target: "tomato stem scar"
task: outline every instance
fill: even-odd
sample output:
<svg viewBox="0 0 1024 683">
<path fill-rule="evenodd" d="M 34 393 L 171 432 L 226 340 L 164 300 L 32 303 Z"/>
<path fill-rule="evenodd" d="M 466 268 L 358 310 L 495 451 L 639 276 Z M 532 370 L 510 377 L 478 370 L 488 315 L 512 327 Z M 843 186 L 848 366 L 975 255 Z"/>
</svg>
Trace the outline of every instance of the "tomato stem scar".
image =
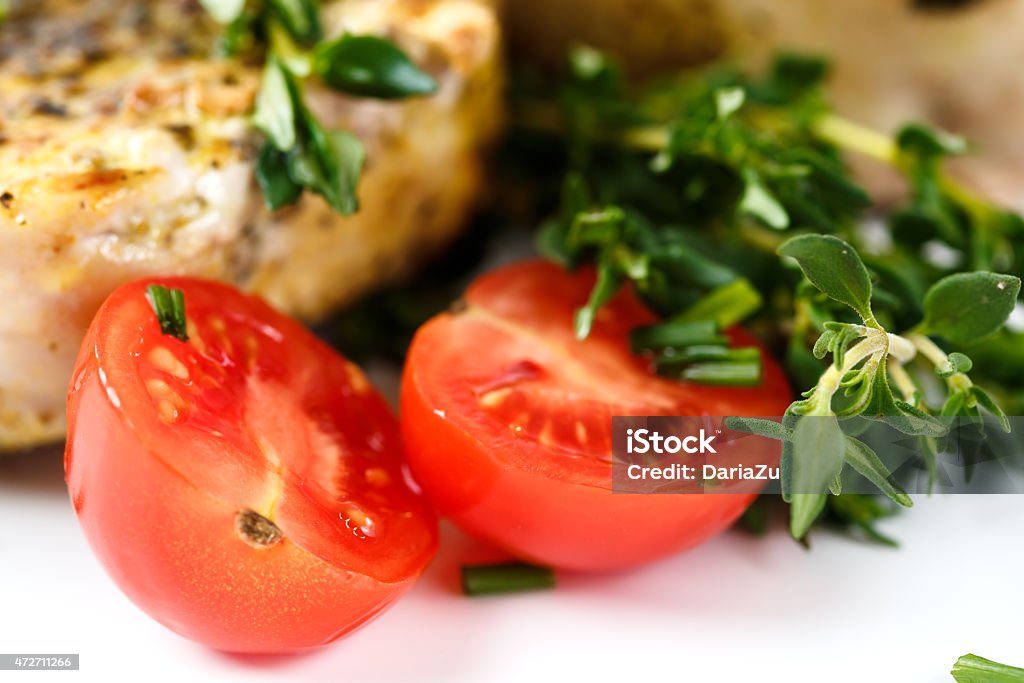
<svg viewBox="0 0 1024 683">
<path fill-rule="evenodd" d="M 240 538 L 249 545 L 258 549 L 264 549 L 274 546 L 283 539 L 283 534 L 280 528 L 270 520 L 256 512 L 248 509 L 241 509 L 235 517 L 235 531 Z"/>
</svg>

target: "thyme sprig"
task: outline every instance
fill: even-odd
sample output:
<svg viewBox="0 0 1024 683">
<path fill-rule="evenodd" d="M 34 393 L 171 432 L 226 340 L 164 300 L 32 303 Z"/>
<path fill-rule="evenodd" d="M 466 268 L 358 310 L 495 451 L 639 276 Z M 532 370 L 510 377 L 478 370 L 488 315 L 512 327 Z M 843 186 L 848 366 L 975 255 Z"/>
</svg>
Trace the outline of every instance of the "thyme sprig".
<svg viewBox="0 0 1024 683">
<path fill-rule="evenodd" d="M 973 365 L 965 354 L 944 352 L 927 334 L 968 341 L 990 335 L 1001 327 L 1013 309 L 1021 288 L 1020 278 L 984 272 L 950 275 L 934 285 L 925 296 L 925 318 L 907 334 L 894 334 L 881 327 L 871 310 L 872 286 L 867 270 L 854 248 L 835 236 L 807 234 L 789 239 L 778 252 L 795 260 L 806 278 L 828 298 L 851 307 L 862 318 L 862 324 L 829 322 L 814 346 L 814 355 L 821 359 L 831 352 L 833 361 L 814 385 L 789 407 L 781 425 L 758 419 L 730 419 L 733 427 L 782 440 L 783 496 L 791 502 L 791 534 L 801 539 L 825 507 L 828 492 L 841 493 L 841 469 L 848 464 L 896 503 L 909 508 L 912 500 L 894 481 L 889 470 L 866 442 L 843 432 L 836 418 L 870 416 L 905 434 L 927 440 L 945 437 L 949 426 L 932 415 L 980 417 L 982 409 L 996 417 L 1009 432 L 1009 420 L 994 399 L 966 375 Z M 928 405 L 908 365 L 920 354 L 946 382 L 946 396 L 941 406 Z M 933 458 L 937 448 L 928 445 L 920 451 L 926 458 Z"/>
<path fill-rule="evenodd" d="M 805 395 L 791 405 L 783 424 L 746 421 L 747 428 L 783 440 L 783 492 L 792 505 L 791 532 L 802 538 L 833 495 L 841 493 L 843 468 L 853 468 L 901 506 L 912 503 L 867 443 L 841 430 L 839 421 L 869 415 L 918 440 L 931 479 L 950 415 L 980 419 L 985 412 L 1007 426 L 1000 400 L 1024 404 L 1018 385 L 1001 383 L 998 357 L 1024 370 L 1024 341 L 1004 325 L 1017 303 L 1024 264 L 1024 220 L 957 183 L 945 170 L 943 159 L 970 151 L 963 139 L 919 124 L 907 125 L 891 138 L 831 112 L 820 87 L 829 69 L 822 59 L 785 55 L 760 79 L 723 67 L 682 75 L 640 91 L 627 87 L 614 63 L 593 49 L 581 48 L 572 53 L 568 77 L 556 95 L 537 86 L 523 89 L 517 102 L 522 134 L 541 136 L 549 167 L 552 147 L 561 144 L 565 176 L 558 214 L 543 224 L 537 242 L 543 254 L 571 268 L 591 262 L 598 274 L 590 299 L 577 313 L 577 335 L 585 338 L 596 312 L 624 283 L 631 283 L 650 308 L 667 319 L 663 326 L 637 331 L 637 350 L 655 351 L 658 369 L 700 356 L 699 332 L 714 338 L 729 379 L 742 377 L 743 352 L 723 345 L 720 330 L 744 320 L 784 347 L 787 370 Z M 863 229 L 873 201 L 844 166 L 845 153 L 870 156 L 904 174 L 910 190 L 907 203 L 890 212 L 884 237 Z M 716 381 L 718 374 L 676 375 L 694 381 Z M 858 506 L 830 505 L 842 517 Z M 937 379 L 941 388 L 938 404 L 929 389 Z M 870 519 L 849 521 L 869 528 Z M 934 259 L 938 247 L 948 258 Z"/>
</svg>

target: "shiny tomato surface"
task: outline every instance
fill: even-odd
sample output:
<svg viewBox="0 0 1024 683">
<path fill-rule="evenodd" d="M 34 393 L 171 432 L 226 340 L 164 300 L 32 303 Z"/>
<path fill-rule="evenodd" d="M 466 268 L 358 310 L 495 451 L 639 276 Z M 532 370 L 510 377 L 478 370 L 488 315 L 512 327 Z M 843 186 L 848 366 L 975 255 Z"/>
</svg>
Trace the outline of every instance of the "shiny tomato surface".
<svg viewBox="0 0 1024 683">
<path fill-rule="evenodd" d="M 188 323 L 188 342 L 163 334 L 145 293 L 148 282 L 131 283 L 115 291 L 98 312 L 80 352 L 68 399 L 69 432 L 65 460 L 68 488 L 85 535 L 104 567 L 129 598 L 158 621 L 188 638 L 228 651 L 271 652 L 305 650 L 333 641 L 377 615 L 408 589 L 433 556 L 437 542 L 436 517 L 428 505 L 407 485 L 397 425 L 385 402 L 356 367 L 264 302 L 221 284 L 193 279 L 162 279 L 159 284 L 183 289 Z"/>
<path fill-rule="evenodd" d="M 486 274 L 471 285 L 459 305 L 427 322 L 416 334 L 407 360 L 401 395 L 402 432 L 412 473 L 443 514 L 474 535 L 498 545 L 519 558 L 556 567 L 577 570 L 606 570 L 634 566 L 699 544 L 731 525 L 757 494 L 625 494 L 612 492 L 611 419 L 613 415 L 756 416 L 782 415 L 792 397 L 780 366 L 762 350 L 763 378 L 757 387 L 716 387 L 669 380 L 652 374 L 650 361 L 629 351 L 629 330 L 656 321 L 630 291 L 623 291 L 599 312 L 591 335 L 582 343 L 573 337 L 573 311 L 585 302 L 594 280 L 592 272 L 569 273 L 547 262 L 525 262 Z M 728 333 L 735 344 L 756 345 L 754 338 L 735 328 Z"/>
</svg>

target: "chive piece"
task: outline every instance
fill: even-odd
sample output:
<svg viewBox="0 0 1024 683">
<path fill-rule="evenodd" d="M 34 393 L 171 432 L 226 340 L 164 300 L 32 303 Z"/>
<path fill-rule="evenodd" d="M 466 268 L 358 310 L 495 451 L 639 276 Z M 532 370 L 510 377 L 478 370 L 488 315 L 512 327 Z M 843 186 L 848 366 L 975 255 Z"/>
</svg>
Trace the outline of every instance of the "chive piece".
<svg viewBox="0 0 1024 683">
<path fill-rule="evenodd" d="M 719 334 L 717 326 L 713 320 L 700 320 L 687 322 L 671 321 L 656 325 L 637 328 L 631 332 L 631 342 L 634 352 L 639 352 L 643 350 L 671 347 L 685 347 L 697 345 L 712 346 L 723 346 L 728 344 L 728 339 Z"/>
<path fill-rule="evenodd" d="M 972 654 L 965 654 L 958 659 L 951 671 L 953 678 L 959 683 L 1024 683 L 1024 669 L 1003 664 Z"/>
<path fill-rule="evenodd" d="M 168 288 L 161 285 L 152 284 L 147 287 L 146 296 L 157 317 L 162 333 L 176 338 L 183 342 L 187 342 L 186 322 L 184 296 L 182 290 L 177 288 Z"/>
<path fill-rule="evenodd" d="M 711 385 L 736 386 L 757 386 L 761 380 L 761 366 L 759 362 L 739 361 L 735 362 L 728 361 L 724 362 L 703 362 L 690 365 L 677 375 L 679 379 L 692 382 Z"/>
<path fill-rule="evenodd" d="M 668 368 L 691 364 L 697 362 L 739 362 L 758 363 L 761 357 L 760 352 L 756 347 L 729 348 L 725 346 L 713 345 L 694 345 L 677 350 L 670 348 L 665 350 L 662 355 L 655 358 L 655 365 L 659 368 Z"/>
<path fill-rule="evenodd" d="M 555 586 L 555 575 L 552 569 L 521 563 L 507 563 L 505 564 L 475 565 L 465 565 L 461 567 L 462 588 L 465 595 L 478 595 L 548 589 Z"/>
<path fill-rule="evenodd" d="M 761 308 L 764 301 L 759 293 L 746 278 L 737 278 L 731 282 L 717 287 L 681 314 L 674 316 L 673 320 L 683 322 L 702 320 L 713 320 L 722 329 L 735 325 Z"/>
</svg>

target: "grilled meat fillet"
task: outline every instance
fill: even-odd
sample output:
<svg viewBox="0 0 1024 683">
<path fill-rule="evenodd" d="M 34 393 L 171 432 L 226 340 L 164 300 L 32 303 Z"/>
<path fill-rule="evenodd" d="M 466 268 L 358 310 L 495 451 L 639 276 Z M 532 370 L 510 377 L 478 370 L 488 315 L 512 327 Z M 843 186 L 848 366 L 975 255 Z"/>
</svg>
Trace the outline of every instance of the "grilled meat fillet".
<svg viewBox="0 0 1024 683">
<path fill-rule="evenodd" d="M 120 283 L 149 274 L 190 274 L 234 282 L 300 318 L 315 319 L 402 271 L 449 239 L 462 222 L 481 183 L 480 152 L 496 131 L 500 106 L 499 33 L 492 6 L 485 0 L 346 0 L 323 5 L 326 33 L 374 33 L 392 38 L 441 83 L 436 96 L 394 103 L 348 98 L 310 84 L 306 99 L 324 124 L 356 131 L 367 148 L 367 162 L 360 188 L 361 212 L 347 219 L 335 214 L 319 197 L 307 194 L 297 206 L 269 214 L 253 177 L 253 159 L 261 139 L 247 123 L 262 66 L 211 57 L 218 29 L 194 2 L 179 0 L 127 3 L 120 0 L 14 2 L 7 21 L 0 25 L 0 313 L 0 451 L 60 439 L 64 429 L 64 398 L 75 354 L 91 317 L 106 295 Z"/>
</svg>

